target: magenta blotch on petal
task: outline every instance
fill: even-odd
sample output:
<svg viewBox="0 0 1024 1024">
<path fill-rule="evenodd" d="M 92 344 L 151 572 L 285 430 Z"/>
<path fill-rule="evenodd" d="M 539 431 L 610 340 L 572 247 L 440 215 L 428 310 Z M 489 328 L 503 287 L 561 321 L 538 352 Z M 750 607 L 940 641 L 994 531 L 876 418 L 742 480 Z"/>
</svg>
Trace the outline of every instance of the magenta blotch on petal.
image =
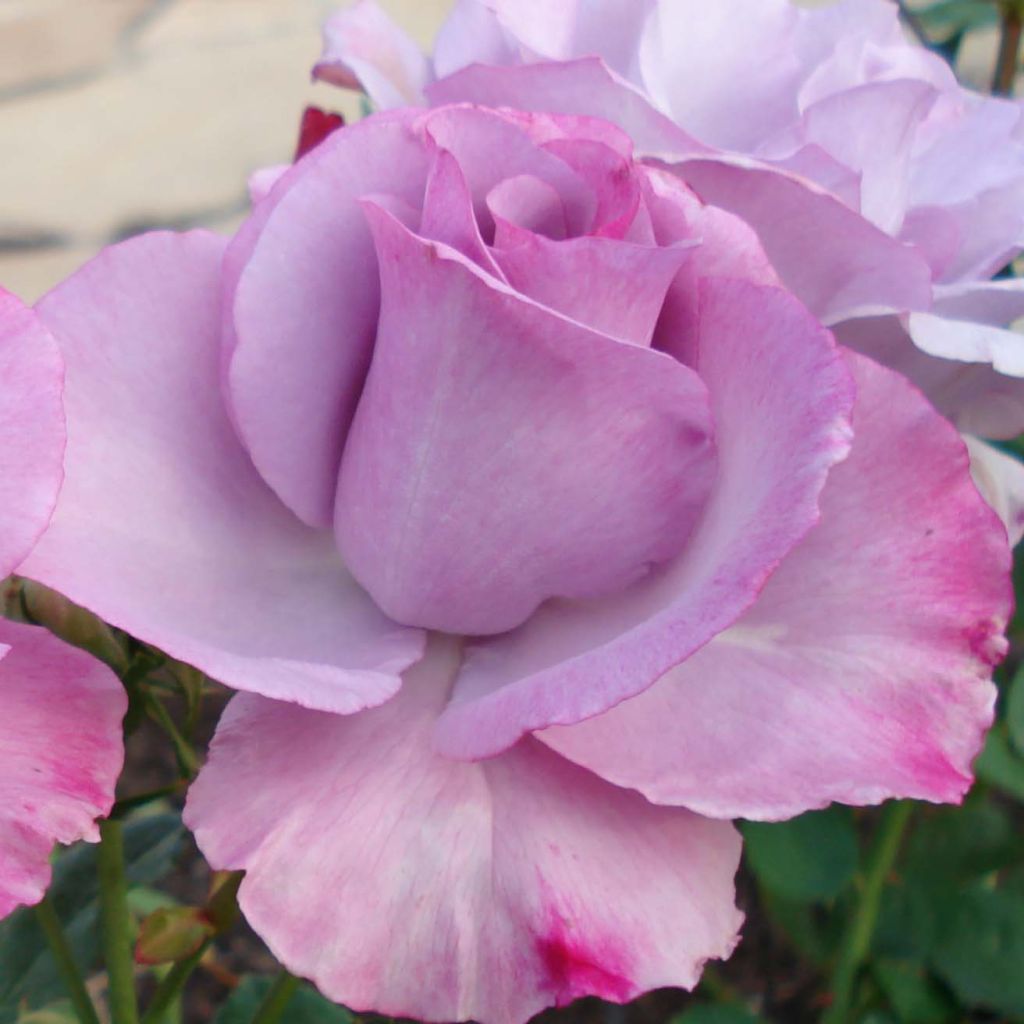
<svg viewBox="0 0 1024 1024">
<path fill-rule="evenodd" d="M 190 794 L 185 817 L 214 867 L 246 870 L 239 900 L 247 918 L 289 968 L 314 980 L 324 993 L 352 1008 L 427 1020 L 519 1024 L 544 1008 L 590 994 L 621 1003 L 652 987 L 695 985 L 705 958 L 729 955 L 741 919 L 733 904 L 733 878 L 739 855 L 739 839 L 730 825 L 651 805 L 635 793 L 610 786 L 530 739 L 498 758 L 469 766 L 431 753 L 431 728 L 459 666 L 458 644 L 441 640 L 406 677 L 400 696 L 382 708 L 351 717 L 331 716 L 244 695 L 231 702 L 206 765 Z"/>
</svg>

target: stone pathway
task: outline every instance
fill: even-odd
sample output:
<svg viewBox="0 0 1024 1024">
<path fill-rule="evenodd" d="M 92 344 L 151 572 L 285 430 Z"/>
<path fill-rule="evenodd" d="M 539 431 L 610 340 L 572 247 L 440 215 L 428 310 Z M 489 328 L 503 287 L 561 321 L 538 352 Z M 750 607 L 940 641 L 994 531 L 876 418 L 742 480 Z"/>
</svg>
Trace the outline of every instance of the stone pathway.
<svg viewBox="0 0 1024 1024">
<path fill-rule="evenodd" d="M 226 230 L 238 223 L 246 207 L 245 182 L 252 169 L 290 159 L 300 110 L 308 101 L 355 115 L 358 101 L 353 95 L 309 82 L 308 70 L 319 51 L 319 23 L 337 5 L 335 0 L 0 0 L 0 284 L 32 301 L 109 241 L 149 227 L 204 226 Z M 427 47 L 452 0 L 378 0 Z M 966 81 L 984 87 L 989 80 L 997 41 L 994 30 L 976 33 L 965 46 L 958 70 Z"/>
<path fill-rule="evenodd" d="M 234 227 L 246 208 L 245 182 L 252 169 L 290 159 L 301 110 L 308 101 L 354 115 L 359 104 L 354 96 L 309 81 L 308 70 L 319 51 L 319 24 L 338 5 L 330 0 L 0 0 L 0 284 L 32 301 L 107 242 L 150 227 Z M 381 0 L 382 4 L 427 47 L 451 0 Z"/>
</svg>

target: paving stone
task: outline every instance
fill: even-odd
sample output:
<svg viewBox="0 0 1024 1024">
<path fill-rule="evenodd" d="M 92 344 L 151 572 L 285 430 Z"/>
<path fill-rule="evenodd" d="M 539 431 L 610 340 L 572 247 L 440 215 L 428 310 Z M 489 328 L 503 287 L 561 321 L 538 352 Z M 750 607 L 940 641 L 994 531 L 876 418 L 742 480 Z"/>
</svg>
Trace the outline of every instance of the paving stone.
<svg viewBox="0 0 1024 1024">
<path fill-rule="evenodd" d="M 156 7 L 160 0 L 0 0 L 0 99 L 37 89 L 56 86 L 79 77 L 98 72 L 116 57 L 121 40 L 125 32 Z"/>
<path fill-rule="evenodd" d="M 111 238 L 155 226 L 223 225 L 243 214 L 246 178 L 254 169 L 290 159 L 302 108 L 308 101 L 357 117 L 360 103 L 355 95 L 309 81 L 309 69 L 320 50 L 320 21 L 336 7 L 328 0 L 0 0 L 0 31 L 6 56 L 13 26 L 20 44 L 37 57 L 0 65 L 13 91 L 0 105 L 0 135 L 4 140 L 4 158 L 0 163 L 0 282 L 27 298 L 35 298 Z M 430 42 L 451 0 L 383 0 L 383 5 L 425 45 Z"/>
</svg>

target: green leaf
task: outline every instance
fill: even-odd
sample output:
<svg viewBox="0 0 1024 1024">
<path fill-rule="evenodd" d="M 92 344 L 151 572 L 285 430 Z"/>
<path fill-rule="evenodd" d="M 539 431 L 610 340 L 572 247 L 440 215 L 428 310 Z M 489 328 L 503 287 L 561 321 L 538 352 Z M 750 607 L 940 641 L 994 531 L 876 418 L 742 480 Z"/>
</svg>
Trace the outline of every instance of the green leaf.
<svg viewBox="0 0 1024 1024">
<path fill-rule="evenodd" d="M 1024 756 L 1024 664 L 1016 673 L 1008 687 L 1006 703 L 1006 722 L 1010 739 L 1018 754 Z"/>
<path fill-rule="evenodd" d="M 998 22 L 998 9 L 996 3 L 983 0 L 940 0 L 916 12 L 918 20 L 925 26 L 930 36 L 941 39 L 965 31 Z"/>
<path fill-rule="evenodd" d="M 307 983 L 299 987 L 289 1003 L 282 1018 L 290 1024 L 353 1024 L 353 1018 L 349 1011 L 327 1000 Z M 247 976 L 232 993 L 216 1015 L 213 1024 L 250 1024 L 273 983 L 273 978 L 262 976 Z"/>
<path fill-rule="evenodd" d="M 1003 809 L 990 803 L 981 803 L 974 801 L 961 807 L 941 808 L 921 813 L 910 838 L 901 873 L 911 881 L 923 880 L 938 890 L 937 894 L 948 897 L 950 886 L 959 883 L 970 883 L 979 877 L 1024 859 L 1024 853 L 1015 834 L 1015 827 Z"/>
<path fill-rule="evenodd" d="M 61 1000 L 38 1010 L 30 1011 L 17 1018 L 17 1024 L 78 1024 L 78 1019 L 72 1006 L 68 1000 Z"/>
<path fill-rule="evenodd" d="M 30 1008 L 45 1006 L 64 995 L 63 985 L 54 967 L 45 938 L 31 908 L 22 908 L 0 923 L 0 1021 L 12 1019 L 23 1000 Z M 49 894 L 80 968 L 88 973 L 96 967 L 98 959 L 96 925 L 98 909 L 97 847 L 82 843 L 57 856 Z M 178 851 L 184 831 L 178 814 L 167 813 L 142 817 L 127 823 L 125 830 L 126 869 L 130 886 L 145 886 L 157 880 L 169 870 Z"/>
<path fill-rule="evenodd" d="M 955 907 L 958 894 L 972 888 L 982 877 L 1024 860 L 1024 850 L 1015 835 L 1014 826 L 1004 809 L 990 803 L 980 803 L 975 799 L 961 808 L 919 809 L 899 870 L 899 880 L 886 887 L 873 945 L 876 954 L 894 959 L 922 961 L 930 952 L 939 934 L 943 932 Z"/>
<path fill-rule="evenodd" d="M 825 810 L 808 813 L 787 822 L 775 823 L 745 822 L 742 826 L 748 862 L 761 884 L 789 898 L 806 902 L 832 899 L 852 880 L 857 867 L 858 855 L 857 837 L 849 809 L 835 805 Z"/>
<path fill-rule="evenodd" d="M 946 1024 L 958 1018 L 958 1012 L 948 996 L 928 975 L 922 968 L 911 963 L 889 960 L 879 960 L 873 964 L 873 973 L 902 1024 Z"/>
<path fill-rule="evenodd" d="M 703 1004 L 690 1007 L 681 1013 L 672 1017 L 669 1024 L 758 1024 L 759 1019 L 742 1007 L 724 1004 Z"/>
<path fill-rule="evenodd" d="M 1005 1014 L 1024 1014 L 1024 892 L 1016 890 L 996 890 L 979 885 L 957 899 L 955 909 L 937 942 L 932 958 L 933 967 L 964 1003 L 983 1006 Z"/>
<path fill-rule="evenodd" d="M 975 762 L 975 773 L 977 778 L 999 788 L 1004 792 L 1024 802 L 1024 759 L 1015 752 L 1004 730 L 997 725 L 989 733 L 982 752 Z"/>
</svg>

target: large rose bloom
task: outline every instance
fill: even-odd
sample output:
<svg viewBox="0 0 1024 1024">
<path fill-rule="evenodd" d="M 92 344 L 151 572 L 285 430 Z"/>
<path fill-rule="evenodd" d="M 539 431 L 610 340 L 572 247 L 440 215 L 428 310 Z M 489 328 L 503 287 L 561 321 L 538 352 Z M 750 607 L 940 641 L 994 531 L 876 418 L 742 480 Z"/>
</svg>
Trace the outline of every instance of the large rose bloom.
<svg viewBox="0 0 1024 1024">
<path fill-rule="evenodd" d="M 892 0 L 845 0 L 806 8 L 775 0 L 458 0 L 429 59 L 368 0 L 330 19 L 316 75 L 341 85 L 364 87 L 378 106 L 459 101 L 606 117 L 629 131 L 640 155 L 668 164 L 707 201 L 741 215 L 755 229 L 783 281 L 842 341 L 911 378 L 963 432 L 985 438 L 1008 439 L 1024 431 L 1024 339 L 1009 327 L 1024 315 L 1024 281 L 992 279 L 1024 246 L 1024 121 L 1020 102 L 979 95 L 960 87 L 945 61 L 907 39 Z M 972 440 L 976 474 L 1016 540 L 1024 530 L 1024 469 L 989 446 Z"/>
<path fill-rule="evenodd" d="M 110 810 L 122 758 L 121 721 L 127 702 L 120 683 L 108 668 L 81 652 L 65 645 L 42 629 L 0 619 L 0 918 L 17 906 L 41 900 L 50 878 L 49 856 L 54 843 L 99 838 L 94 819 Z M 57 346 L 31 310 L 0 289 L 0 579 L 15 569 L 48 523 L 62 478 L 65 435 L 62 402 L 63 372 Z"/>
<path fill-rule="evenodd" d="M 961 438 L 902 377 L 838 346 L 778 280 L 753 232 L 733 215 L 703 204 L 674 175 L 634 162 L 629 137 L 602 120 L 456 107 L 388 112 L 336 132 L 278 179 L 230 244 L 208 233 L 147 235 L 106 251 L 41 302 L 39 316 L 60 341 L 67 364 L 69 474 L 51 527 L 23 570 L 118 625 L 237 688 L 186 814 L 213 866 L 247 871 L 239 896 L 246 916 L 284 963 L 344 1004 L 396 1015 L 516 1024 L 542 1008 L 591 993 L 621 1002 L 652 986 L 695 984 L 705 959 L 729 954 L 740 922 L 732 897 L 739 842 L 731 817 L 780 818 L 836 800 L 959 799 L 993 708 L 990 668 L 1004 650 L 1009 554 L 1003 526 L 974 490 Z"/>
</svg>

